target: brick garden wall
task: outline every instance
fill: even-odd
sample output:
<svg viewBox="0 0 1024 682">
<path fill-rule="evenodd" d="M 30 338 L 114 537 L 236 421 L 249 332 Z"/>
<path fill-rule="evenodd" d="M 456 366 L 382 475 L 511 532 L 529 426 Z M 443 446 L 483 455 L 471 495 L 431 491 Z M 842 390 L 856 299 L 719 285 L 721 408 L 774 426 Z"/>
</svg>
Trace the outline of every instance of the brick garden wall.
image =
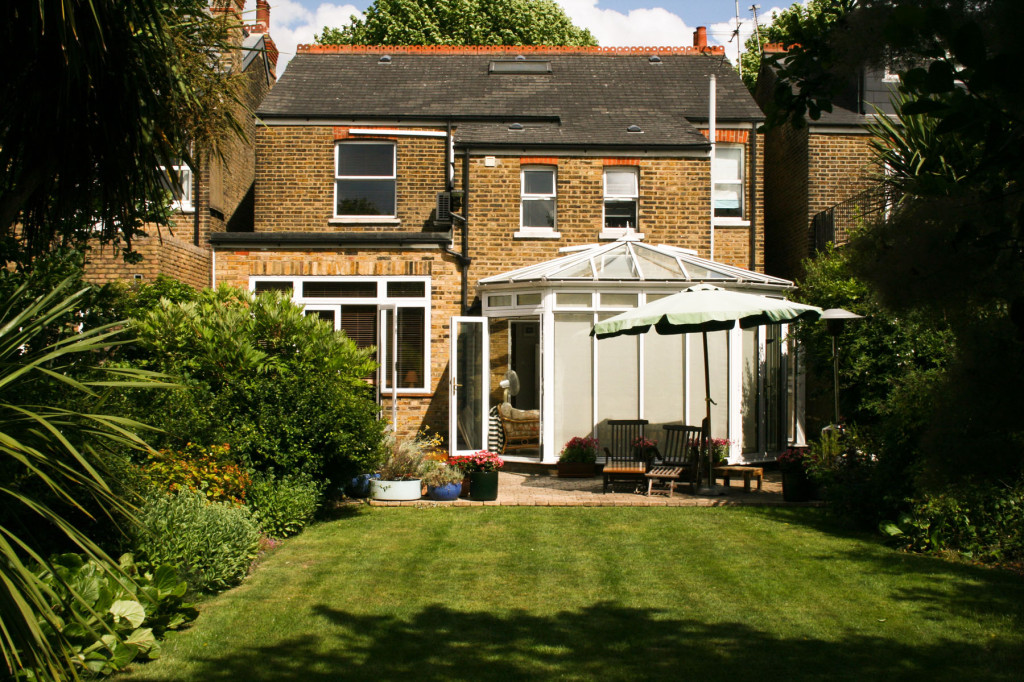
<svg viewBox="0 0 1024 682">
<path fill-rule="evenodd" d="M 809 162 L 808 167 L 810 182 L 808 193 L 808 227 L 814 215 L 878 184 L 872 178 L 879 173 L 870 144 L 871 137 L 867 133 L 855 135 L 834 135 L 810 134 L 808 149 Z M 836 234 L 837 243 L 845 243 L 849 236 L 845 234 Z M 809 249 L 813 249 L 813 231 L 809 228 Z"/>
<path fill-rule="evenodd" d="M 110 281 L 139 281 L 152 282 L 161 273 L 197 288 L 210 286 L 212 273 L 211 266 L 212 253 L 209 249 L 195 246 L 190 239 L 185 239 L 176 231 L 173 235 L 165 228 L 160 232 L 153 228 L 148 230 L 148 235 L 133 240 L 133 248 L 143 256 L 142 261 L 134 264 L 125 263 L 120 252 L 115 252 L 112 247 L 97 244 L 92 246 L 86 256 L 85 280 L 98 283 Z"/>
</svg>

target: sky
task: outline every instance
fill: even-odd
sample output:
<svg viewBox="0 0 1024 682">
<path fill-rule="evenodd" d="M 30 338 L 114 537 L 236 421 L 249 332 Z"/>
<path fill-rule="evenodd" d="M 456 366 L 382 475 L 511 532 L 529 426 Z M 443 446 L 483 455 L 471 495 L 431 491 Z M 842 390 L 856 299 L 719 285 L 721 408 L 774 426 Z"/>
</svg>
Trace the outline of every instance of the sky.
<svg viewBox="0 0 1024 682">
<path fill-rule="evenodd" d="M 556 0 L 576 25 L 590 30 L 601 46 L 667 46 L 692 45 L 693 30 L 698 26 L 707 26 L 708 42 L 714 45 L 726 45 L 726 55 L 735 62 L 737 51 L 752 31 L 754 26 L 751 0 L 739 0 L 740 39 L 733 38 L 736 22 L 736 0 Z M 280 52 L 278 75 L 284 70 L 297 45 L 314 42 L 314 34 L 321 32 L 324 26 L 336 27 L 348 24 L 351 14 L 361 15 L 371 0 L 356 0 L 348 2 L 324 0 L 269 0 L 271 7 L 270 33 Z M 788 6 L 790 2 L 775 4 L 764 2 L 757 11 L 760 24 L 770 23 L 772 12 Z M 247 2 L 246 21 L 254 21 L 255 5 Z"/>
</svg>

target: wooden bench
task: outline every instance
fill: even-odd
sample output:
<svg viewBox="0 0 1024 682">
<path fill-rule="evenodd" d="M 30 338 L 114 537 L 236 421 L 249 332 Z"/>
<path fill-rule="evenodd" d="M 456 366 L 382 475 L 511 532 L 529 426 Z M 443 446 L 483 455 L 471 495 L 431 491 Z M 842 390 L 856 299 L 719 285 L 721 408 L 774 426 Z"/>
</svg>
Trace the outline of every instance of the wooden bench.
<svg viewBox="0 0 1024 682">
<path fill-rule="evenodd" d="M 744 488 L 745 492 L 750 492 L 750 487 L 751 479 L 756 479 L 757 483 L 757 490 L 761 490 L 763 486 L 763 468 L 757 467 L 734 465 L 726 465 L 713 467 L 714 476 L 723 478 L 726 487 L 730 487 L 730 482 L 731 478 L 738 478 L 742 476 L 744 483 Z"/>
</svg>

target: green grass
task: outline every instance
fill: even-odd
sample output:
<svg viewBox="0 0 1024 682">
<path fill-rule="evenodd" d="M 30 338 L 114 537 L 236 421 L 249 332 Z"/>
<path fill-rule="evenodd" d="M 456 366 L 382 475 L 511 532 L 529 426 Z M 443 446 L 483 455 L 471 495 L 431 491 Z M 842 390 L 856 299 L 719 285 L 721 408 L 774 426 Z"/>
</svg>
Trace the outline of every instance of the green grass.
<svg viewBox="0 0 1024 682">
<path fill-rule="evenodd" d="M 493 680 L 536 678 L 578 680 L 1021 680 L 1024 675 L 1024 579 L 1008 573 L 893 552 L 871 538 L 830 532 L 815 509 L 693 508 L 364 508 L 348 517 L 312 527 L 277 550 L 244 585 L 203 603 L 201 617 L 191 629 L 168 637 L 161 660 L 134 668 L 128 680 L 344 680 L 348 679 Z"/>
</svg>

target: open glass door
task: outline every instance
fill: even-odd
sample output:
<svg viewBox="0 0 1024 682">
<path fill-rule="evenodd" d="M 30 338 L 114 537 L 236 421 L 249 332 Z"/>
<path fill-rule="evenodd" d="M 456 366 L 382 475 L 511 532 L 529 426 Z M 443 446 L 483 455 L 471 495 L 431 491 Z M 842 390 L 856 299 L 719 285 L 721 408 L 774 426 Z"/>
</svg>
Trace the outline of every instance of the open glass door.
<svg viewBox="0 0 1024 682">
<path fill-rule="evenodd" d="M 487 318 L 479 317 L 451 317 L 450 380 L 450 417 L 449 440 L 451 454 L 471 454 L 487 448 L 487 437 L 488 433 L 489 353 Z"/>
</svg>

